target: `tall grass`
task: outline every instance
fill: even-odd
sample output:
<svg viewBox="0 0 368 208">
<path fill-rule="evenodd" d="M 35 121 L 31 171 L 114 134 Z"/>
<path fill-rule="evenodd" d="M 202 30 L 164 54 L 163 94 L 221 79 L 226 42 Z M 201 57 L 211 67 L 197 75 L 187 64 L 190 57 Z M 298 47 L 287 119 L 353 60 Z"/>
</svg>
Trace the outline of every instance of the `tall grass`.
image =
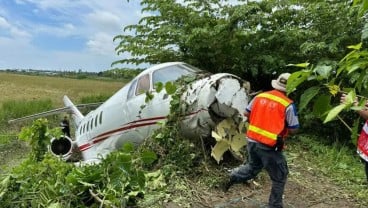
<svg viewBox="0 0 368 208">
<path fill-rule="evenodd" d="M 53 108 L 51 99 L 39 99 L 41 100 L 36 100 L 26 101 L 28 100 L 20 101 L 5 101 L 2 105 L 2 107 L 0 113 L 0 117 L 1 123 L 8 120 L 12 118 L 17 118 L 32 114 L 38 113 L 44 111 L 50 110 Z"/>
<path fill-rule="evenodd" d="M 52 109 L 53 108 L 52 103 L 50 99 L 42 99 L 44 100 L 22 101 L 7 101 L 2 104 L 0 110 L 0 144 L 5 144 L 13 142 L 17 137 L 17 133 L 23 125 L 27 125 L 31 121 L 26 122 L 11 124 L 7 124 L 10 119 L 18 118 L 33 114 Z"/>
<path fill-rule="evenodd" d="M 63 105 L 62 100 L 63 96 L 66 95 L 75 103 L 83 97 L 102 94 L 113 94 L 126 84 L 121 81 L 106 81 L 85 79 L 81 80 L 57 77 L 34 76 L 6 73 L 0 72 L 0 104 L 12 100 L 21 101 L 28 100 L 40 100 L 49 98 L 56 107 L 60 107 Z"/>
</svg>

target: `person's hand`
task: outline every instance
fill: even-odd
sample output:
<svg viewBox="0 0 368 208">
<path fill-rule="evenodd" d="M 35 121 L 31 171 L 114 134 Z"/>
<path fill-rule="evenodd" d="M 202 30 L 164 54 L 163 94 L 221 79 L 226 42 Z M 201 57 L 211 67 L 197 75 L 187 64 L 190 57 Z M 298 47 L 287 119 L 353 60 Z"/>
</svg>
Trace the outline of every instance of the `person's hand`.
<svg viewBox="0 0 368 208">
<path fill-rule="evenodd" d="M 343 104 L 345 103 L 346 99 L 346 94 L 345 93 L 341 95 L 340 99 L 340 103 Z"/>
<path fill-rule="evenodd" d="M 276 142 L 276 144 L 274 146 L 274 150 L 277 151 L 282 151 L 284 147 L 284 139 L 280 136 L 278 136 Z"/>
<path fill-rule="evenodd" d="M 343 93 L 340 98 L 340 102 L 341 104 L 345 104 L 346 102 L 346 100 L 347 94 Z M 354 106 L 356 102 L 357 104 L 358 102 L 357 97 L 354 102 Z"/>
<path fill-rule="evenodd" d="M 346 98 L 347 94 L 343 93 L 340 98 L 340 102 L 341 104 L 345 104 L 346 102 Z M 353 102 L 353 105 L 356 106 L 358 106 L 359 102 L 357 96 Z"/>
</svg>

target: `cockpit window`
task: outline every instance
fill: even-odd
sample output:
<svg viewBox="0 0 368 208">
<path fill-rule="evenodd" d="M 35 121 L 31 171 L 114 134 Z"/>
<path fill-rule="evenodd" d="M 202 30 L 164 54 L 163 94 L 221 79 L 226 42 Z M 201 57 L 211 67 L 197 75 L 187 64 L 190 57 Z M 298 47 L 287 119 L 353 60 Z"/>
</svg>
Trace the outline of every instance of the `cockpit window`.
<svg viewBox="0 0 368 208">
<path fill-rule="evenodd" d="M 136 92 L 135 94 L 138 95 L 144 93 L 150 89 L 150 85 L 149 74 L 147 74 L 143 76 L 138 79 L 138 82 Z"/>
<path fill-rule="evenodd" d="M 158 70 L 154 72 L 152 77 L 154 86 L 155 86 L 156 83 L 160 82 L 165 83 L 170 81 L 174 81 L 178 79 L 183 76 L 188 75 L 195 74 L 199 69 L 196 68 L 191 66 L 192 65 L 185 64 L 187 65 L 174 65 L 163 68 Z"/>
<path fill-rule="evenodd" d="M 129 88 L 128 95 L 127 94 L 127 99 L 129 99 L 134 95 L 134 91 L 136 87 L 137 80 L 134 80 L 131 84 Z"/>
</svg>

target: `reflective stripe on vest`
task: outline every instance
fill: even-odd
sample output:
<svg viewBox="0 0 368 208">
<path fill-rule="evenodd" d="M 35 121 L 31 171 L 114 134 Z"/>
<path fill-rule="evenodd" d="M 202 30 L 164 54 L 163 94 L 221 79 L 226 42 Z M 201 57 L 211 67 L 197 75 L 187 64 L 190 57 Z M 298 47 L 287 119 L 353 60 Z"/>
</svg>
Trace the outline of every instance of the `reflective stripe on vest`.
<svg viewBox="0 0 368 208">
<path fill-rule="evenodd" d="M 291 102 L 290 101 L 285 99 L 272 94 L 264 93 L 260 94 L 256 97 L 260 97 L 269 98 L 271 100 L 272 100 L 281 104 L 285 107 L 288 107 L 286 106 L 290 105 Z"/>
<path fill-rule="evenodd" d="M 249 131 L 252 131 L 257 133 L 265 137 L 275 140 L 277 139 L 277 134 L 273 133 L 263 129 L 257 127 L 252 125 L 249 125 L 248 128 Z"/>
<path fill-rule="evenodd" d="M 274 90 L 257 95 L 255 99 L 265 99 L 265 101 L 261 100 L 255 100 L 251 112 L 250 119 L 250 123 L 248 127 L 247 133 L 247 137 L 251 139 L 259 142 L 269 146 L 273 146 L 276 142 L 278 134 L 280 134 L 285 126 L 285 114 L 286 108 L 293 102 L 279 91 Z M 272 110 L 268 109 L 264 109 L 258 105 L 263 105 L 259 102 L 263 102 L 264 106 L 274 105 L 275 109 Z M 276 114 L 271 115 L 271 112 L 278 112 L 283 114 Z"/>
</svg>

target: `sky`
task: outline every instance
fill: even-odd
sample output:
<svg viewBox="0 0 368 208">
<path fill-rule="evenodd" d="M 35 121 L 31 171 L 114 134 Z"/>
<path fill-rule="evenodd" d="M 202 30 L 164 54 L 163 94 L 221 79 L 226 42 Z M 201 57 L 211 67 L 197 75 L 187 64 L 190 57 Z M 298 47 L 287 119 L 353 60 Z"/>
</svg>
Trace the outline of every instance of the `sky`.
<svg viewBox="0 0 368 208">
<path fill-rule="evenodd" d="M 113 37 L 123 33 L 123 28 L 128 25 L 137 24 L 139 20 L 142 16 L 139 1 L 134 0 L 94 0 L 0 0 L 0 69 L 29 69 L 44 70 L 75 71 L 79 70 L 93 72 L 99 72 L 111 69 L 111 63 L 122 58 L 129 55 L 125 54 L 116 55 L 115 48 L 118 42 L 113 42 Z M 124 67 L 121 64 L 116 67 Z"/>
</svg>

